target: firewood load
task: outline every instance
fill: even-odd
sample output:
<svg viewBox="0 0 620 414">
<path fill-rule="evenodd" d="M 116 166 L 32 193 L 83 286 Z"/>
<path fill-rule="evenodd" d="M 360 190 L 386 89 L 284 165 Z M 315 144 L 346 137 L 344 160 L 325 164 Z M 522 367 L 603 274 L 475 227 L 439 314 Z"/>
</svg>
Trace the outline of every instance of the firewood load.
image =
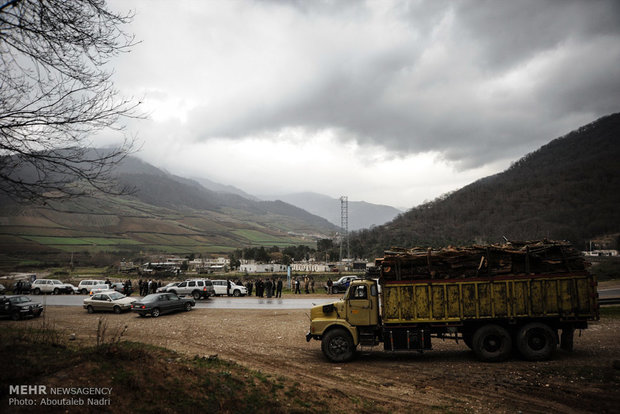
<svg viewBox="0 0 620 414">
<path fill-rule="evenodd" d="M 517 242 L 509 242 L 505 244 L 477 245 L 466 247 L 449 247 L 438 250 L 419 248 L 402 249 L 396 248 L 386 251 L 384 258 L 376 260 L 376 265 L 381 267 L 383 280 L 440 279 L 494 277 L 509 275 L 556 274 L 585 271 L 588 265 L 580 252 L 564 241 L 550 241 L 545 239 L 539 241 Z"/>
</svg>

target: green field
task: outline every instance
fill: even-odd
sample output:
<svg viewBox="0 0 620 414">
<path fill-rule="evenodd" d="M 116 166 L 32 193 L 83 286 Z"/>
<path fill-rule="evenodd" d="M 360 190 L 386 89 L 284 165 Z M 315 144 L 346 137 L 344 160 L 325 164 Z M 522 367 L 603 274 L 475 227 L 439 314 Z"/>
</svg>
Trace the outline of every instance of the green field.
<svg viewBox="0 0 620 414">
<path fill-rule="evenodd" d="M 131 239 L 113 238 L 89 237 L 78 238 L 72 237 L 62 237 L 40 236 L 23 236 L 23 238 L 45 245 L 63 246 L 64 245 L 92 245 L 107 246 L 116 245 L 114 246 L 123 245 L 131 245 L 142 244 L 139 242 Z"/>
</svg>

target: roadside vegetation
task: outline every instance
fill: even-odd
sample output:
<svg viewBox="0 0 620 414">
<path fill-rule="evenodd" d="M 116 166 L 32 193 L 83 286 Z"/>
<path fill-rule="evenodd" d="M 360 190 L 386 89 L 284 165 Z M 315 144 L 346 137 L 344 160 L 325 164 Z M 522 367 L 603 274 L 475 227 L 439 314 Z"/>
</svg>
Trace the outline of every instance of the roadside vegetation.
<svg viewBox="0 0 620 414">
<path fill-rule="evenodd" d="M 42 325 L 36 328 L 22 328 L 6 325 L 0 327 L 0 383 L 5 384 L 42 384 L 50 388 L 112 387 L 111 402 L 104 412 L 125 413 L 130 411 L 144 413 L 207 412 L 248 413 L 252 412 L 271 413 L 291 412 L 308 413 L 329 411 L 325 403 L 311 395 L 305 395 L 303 401 L 290 397 L 298 394 L 299 383 L 293 382 L 282 376 L 275 377 L 260 371 L 249 370 L 235 363 L 222 360 L 217 355 L 188 357 L 164 348 L 122 340 L 126 328 L 108 329 L 107 325 L 100 322 L 95 345 L 90 346 L 78 345 L 43 319 Z M 65 412 L 66 406 L 53 407 L 38 407 L 39 412 Z M 80 406 L 79 412 L 100 412 L 101 406 Z M 11 412 L 38 412 L 29 406 L 19 407 L 13 406 Z M 0 406 L 7 407 L 9 398 L 6 394 L 0 396 Z"/>
</svg>

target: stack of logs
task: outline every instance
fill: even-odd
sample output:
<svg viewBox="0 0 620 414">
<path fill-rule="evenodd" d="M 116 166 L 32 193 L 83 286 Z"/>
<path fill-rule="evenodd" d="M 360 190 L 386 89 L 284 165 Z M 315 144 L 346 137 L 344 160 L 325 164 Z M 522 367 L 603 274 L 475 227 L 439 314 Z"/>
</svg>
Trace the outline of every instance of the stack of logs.
<svg viewBox="0 0 620 414">
<path fill-rule="evenodd" d="M 385 252 L 384 258 L 378 259 L 376 264 L 382 267 L 382 277 L 387 280 L 434 279 L 469 278 L 478 277 L 492 277 L 512 274 L 519 275 L 567 273 L 586 270 L 587 265 L 581 253 L 575 249 L 567 242 L 559 241 L 540 240 L 525 242 L 511 242 L 501 245 L 497 244 L 485 246 L 476 245 L 468 247 L 451 247 L 435 250 L 418 248 L 404 249 L 394 249 Z"/>
</svg>

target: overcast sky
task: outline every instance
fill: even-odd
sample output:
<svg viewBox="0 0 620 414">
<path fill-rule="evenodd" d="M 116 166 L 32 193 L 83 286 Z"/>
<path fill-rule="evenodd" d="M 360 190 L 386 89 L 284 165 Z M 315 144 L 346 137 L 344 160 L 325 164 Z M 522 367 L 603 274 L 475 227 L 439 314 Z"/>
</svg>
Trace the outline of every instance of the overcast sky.
<svg viewBox="0 0 620 414">
<path fill-rule="evenodd" d="M 471 1 L 204 1 L 112 0 L 113 10 L 135 9 L 136 17 L 128 28 L 142 43 L 114 61 L 115 82 L 122 94 L 139 98 L 150 118 L 128 124 L 128 131 L 143 143 L 138 157 L 173 173 L 190 177 L 204 177 L 257 194 L 311 191 L 333 196 L 409 208 L 507 168 L 514 160 L 598 117 L 620 111 L 620 1 L 589 1 Z"/>
</svg>

